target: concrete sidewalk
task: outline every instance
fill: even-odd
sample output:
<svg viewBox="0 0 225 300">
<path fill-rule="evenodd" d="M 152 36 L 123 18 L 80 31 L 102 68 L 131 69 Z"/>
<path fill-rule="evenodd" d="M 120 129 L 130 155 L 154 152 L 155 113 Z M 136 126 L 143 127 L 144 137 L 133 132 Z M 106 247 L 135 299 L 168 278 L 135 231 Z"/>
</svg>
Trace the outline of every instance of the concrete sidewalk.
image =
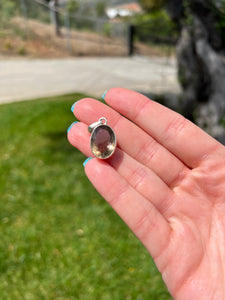
<svg viewBox="0 0 225 300">
<path fill-rule="evenodd" d="M 104 91 L 112 87 L 118 86 L 140 91 L 146 93 L 154 93 L 158 94 L 165 93 L 178 93 L 180 90 L 177 80 L 176 69 L 176 63 L 174 59 L 158 58 L 148 58 L 134 57 L 132 58 L 84 58 L 62 59 L 18 59 L 0 60 L 0 103 L 11 102 L 30 99 L 47 96 L 51 96 L 75 92 L 79 92 L 92 95 L 98 97 L 102 95 Z"/>
</svg>

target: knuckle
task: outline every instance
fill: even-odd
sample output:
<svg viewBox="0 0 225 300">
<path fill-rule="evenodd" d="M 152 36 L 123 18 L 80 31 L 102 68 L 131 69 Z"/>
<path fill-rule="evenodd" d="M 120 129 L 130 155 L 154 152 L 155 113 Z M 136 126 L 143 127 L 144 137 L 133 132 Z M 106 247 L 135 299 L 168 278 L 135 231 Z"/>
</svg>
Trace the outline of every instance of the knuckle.
<svg viewBox="0 0 225 300">
<path fill-rule="evenodd" d="M 158 152 L 158 146 L 157 142 L 153 139 L 150 139 L 147 143 L 142 146 L 138 155 L 140 158 L 141 156 L 141 160 L 147 164 L 148 164 L 153 161 L 155 157 Z"/>
<path fill-rule="evenodd" d="M 141 241 L 143 241 L 148 238 L 154 228 L 157 225 L 152 222 L 150 217 L 152 213 L 151 209 L 148 208 L 139 218 L 138 217 L 136 221 L 134 224 L 132 229 L 134 233 L 138 236 Z"/>
<path fill-rule="evenodd" d="M 141 118 L 142 112 L 144 113 L 144 112 L 148 107 L 150 103 L 149 99 L 148 101 L 140 101 L 136 107 L 136 109 L 134 111 L 133 119 L 135 120 L 139 120 L 137 119 Z"/>
<path fill-rule="evenodd" d="M 187 127 L 189 123 L 189 121 L 185 118 L 184 117 L 179 115 L 180 116 L 176 116 L 172 121 L 171 120 L 165 130 L 164 134 L 164 138 L 167 140 L 171 138 L 175 137 L 182 134 L 185 130 Z"/>
<path fill-rule="evenodd" d="M 146 170 L 144 170 L 144 168 L 139 166 L 139 167 L 136 168 L 131 174 L 129 180 L 130 184 L 132 185 L 134 189 L 139 190 L 141 189 L 141 185 L 142 185 L 145 179 L 146 175 Z"/>
</svg>

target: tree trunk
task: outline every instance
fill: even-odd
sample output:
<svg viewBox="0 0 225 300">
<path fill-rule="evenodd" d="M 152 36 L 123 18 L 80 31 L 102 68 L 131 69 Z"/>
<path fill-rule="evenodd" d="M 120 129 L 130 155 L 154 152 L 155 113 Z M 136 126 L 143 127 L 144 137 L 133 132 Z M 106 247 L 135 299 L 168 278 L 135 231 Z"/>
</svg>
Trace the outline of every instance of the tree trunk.
<svg viewBox="0 0 225 300">
<path fill-rule="evenodd" d="M 55 29 L 55 32 L 56 36 L 60 36 L 61 35 L 60 28 L 60 21 L 58 9 L 59 8 L 58 1 L 59 0 L 50 0 L 49 2 L 50 16 L 51 20 L 54 25 Z"/>
<path fill-rule="evenodd" d="M 194 118 L 197 124 L 220 141 L 225 144 L 225 127 L 220 123 L 225 117 L 225 35 L 218 28 L 219 16 L 219 11 L 216 7 L 216 0 L 190 0 L 188 1 L 168 0 L 168 10 L 172 18 L 178 23 L 180 30 L 180 36 L 177 47 L 178 71 L 179 80 L 183 89 L 182 100 L 182 112 L 190 119 Z"/>
</svg>

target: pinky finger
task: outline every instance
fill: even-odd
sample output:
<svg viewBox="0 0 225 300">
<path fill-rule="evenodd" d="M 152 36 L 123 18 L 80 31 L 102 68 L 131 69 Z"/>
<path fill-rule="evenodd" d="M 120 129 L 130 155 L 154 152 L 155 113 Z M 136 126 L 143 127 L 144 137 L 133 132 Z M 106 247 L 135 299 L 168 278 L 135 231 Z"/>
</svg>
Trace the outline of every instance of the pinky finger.
<svg viewBox="0 0 225 300">
<path fill-rule="evenodd" d="M 115 169 L 105 162 L 94 158 L 88 161 L 85 166 L 85 171 L 87 176 L 97 190 L 106 200 L 130 228 L 139 239 L 154 258 L 159 256 L 168 243 L 170 232 L 170 226 L 166 220 L 158 211 L 151 202 L 150 202 L 141 195 L 127 183 L 125 179 L 119 175 Z"/>
</svg>

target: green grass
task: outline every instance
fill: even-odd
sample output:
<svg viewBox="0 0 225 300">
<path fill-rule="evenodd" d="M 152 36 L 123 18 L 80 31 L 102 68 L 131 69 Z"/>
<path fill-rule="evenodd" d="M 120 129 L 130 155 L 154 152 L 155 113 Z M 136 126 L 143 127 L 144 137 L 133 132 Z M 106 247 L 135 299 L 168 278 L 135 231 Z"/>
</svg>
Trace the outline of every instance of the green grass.
<svg viewBox="0 0 225 300">
<path fill-rule="evenodd" d="M 133 299 L 137 300 L 146 299 L 171 299 L 163 283 L 160 275 L 147 252 L 126 226 L 94 189 L 85 176 L 82 164 L 86 158 L 69 144 L 66 137 L 66 129 L 75 120 L 70 110 L 72 103 L 84 95 L 75 94 L 58 97 L 1 105 L 0 110 L 0 193 L 1 197 L 0 224 L 1 239 L 0 246 L 0 300 L 30 300 L 43 299 L 66 300 L 75 299 L 90 300 Z"/>
</svg>

